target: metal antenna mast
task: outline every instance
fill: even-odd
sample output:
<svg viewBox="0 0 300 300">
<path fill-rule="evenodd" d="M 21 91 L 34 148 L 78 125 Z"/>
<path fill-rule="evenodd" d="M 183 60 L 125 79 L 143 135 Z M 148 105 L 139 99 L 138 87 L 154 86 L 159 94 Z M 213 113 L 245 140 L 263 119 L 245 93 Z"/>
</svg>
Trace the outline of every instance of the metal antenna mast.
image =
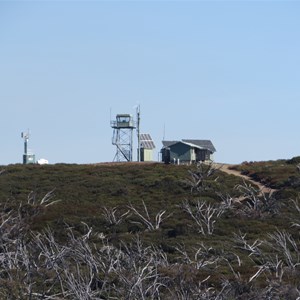
<svg viewBox="0 0 300 300">
<path fill-rule="evenodd" d="M 30 164 L 35 163 L 35 155 L 31 153 L 29 153 L 28 148 L 28 143 L 30 135 L 29 130 L 29 128 L 27 132 L 22 132 L 20 137 L 24 139 L 24 149 L 23 160 L 23 164 Z"/>
<path fill-rule="evenodd" d="M 27 156 L 28 154 L 28 143 L 30 134 L 28 129 L 28 131 L 27 132 L 23 132 L 22 131 L 21 136 L 24 140 L 24 155 Z"/>
<path fill-rule="evenodd" d="M 140 105 L 138 105 L 136 109 L 137 119 L 137 132 L 138 146 L 137 161 L 140 162 L 141 160 L 141 151 L 140 147 L 141 149 L 140 140 Z"/>
</svg>

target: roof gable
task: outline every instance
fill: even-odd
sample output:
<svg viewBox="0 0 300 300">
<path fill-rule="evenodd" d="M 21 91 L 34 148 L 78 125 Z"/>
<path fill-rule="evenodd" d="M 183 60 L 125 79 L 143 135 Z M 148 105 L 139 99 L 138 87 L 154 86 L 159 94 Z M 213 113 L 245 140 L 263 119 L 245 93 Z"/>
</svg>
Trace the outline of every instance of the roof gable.
<svg viewBox="0 0 300 300">
<path fill-rule="evenodd" d="M 198 146 L 198 147 L 207 149 L 211 151 L 212 152 L 216 152 L 216 150 L 214 146 L 210 140 L 203 140 L 187 139 L 183 139 L 182 141 L 187 143 L 190 144 Z"/>
<path fill-rule="evenodd" d="M 187 139 L 182 139 L 182 141 L 162 141 L 163 145 L 163 148 L 167 148 L 172 146 L 178 143 L 182 143 L 188 145 L 188 146 L 197 148 L 202 149 L 206 149 L 212 152 L 212 153 L 217 151 L 216 150 L 214 146 L 210 140 L 205 140 Z"/>
<path fill-rule="evenodd" d="M 170 147 L 170 146 L 179 142 L 180 141 L 162 141 L 164 149 L 165 148 Z"/>
</svg>

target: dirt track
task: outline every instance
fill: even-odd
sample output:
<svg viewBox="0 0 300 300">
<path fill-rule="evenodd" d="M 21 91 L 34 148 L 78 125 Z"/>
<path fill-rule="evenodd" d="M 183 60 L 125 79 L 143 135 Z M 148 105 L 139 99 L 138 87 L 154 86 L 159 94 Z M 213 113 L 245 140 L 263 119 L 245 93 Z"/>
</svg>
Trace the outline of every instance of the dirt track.
<svg viewBox="0 0 300 300">
<path fill-rule="evenodd" d="M 252 179 L 251 177 L 242 174 L 238 171 L 230 168 L 234 166 L 233 164 L 228 164 L 214 163 L 214 165 L 222 171 L 228 173 L 226 174 L 237 176 L 245 179 L 246 180 L 259 188 L 261 192 L 266 193 L 272 193 L 276 191 L 275 189 L 270 189 L 272 188 L 267 187 L 261 183 Z M 103 165 L 107 166 L 120 165 L 128 164 L 128 162 L 104 162 L 100 163 L 96 163 L 93 165 Z M 156 162 L 143 162 L 142 164 L 154 164 L 158 162 Z M 140 162 L 130 162 L 130 164 L 141 164 Z"/>
<path fill-rule="evenodd" d="M 252 183 L 257 186 L 260 190 L 261 192 L 266 193 L 271 193 L 277 191 L 274 189 L 270 189 L 272 188 L 267 187 L 261 183 L 254 180 L 250 177 L 242 174 L 239 172 L 240 171 L 229 169 L 235 165 L 226 164 L 222 164 L 218 163 L 216 164 L 220 169 L 220 170 L 227 173 L 228 174 L 238 176 Z"/>
</svg>

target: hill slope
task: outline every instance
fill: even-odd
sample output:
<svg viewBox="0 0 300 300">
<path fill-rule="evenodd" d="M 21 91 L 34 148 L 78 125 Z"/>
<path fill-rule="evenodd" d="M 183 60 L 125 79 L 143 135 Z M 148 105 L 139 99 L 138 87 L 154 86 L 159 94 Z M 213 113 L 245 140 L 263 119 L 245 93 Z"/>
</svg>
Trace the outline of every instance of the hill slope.
<svg viewBox="0 0 300 300">
<path fill-rule="evenodd" d="M 11 237 L 2 241 L 1 253 L 16 253 L 16 241 L 26 245 L 33 261 L 31 265 L 33 275 L 29 278 L 21 255 L 18 276 L 13 277 L 14 269 L 2 266 L 5 270 L 1 278 L 3 286 L 0 290 L 1 295 L 17 295 L 18 291 L 28 294 L 28 283 L 33 290 L 38 300 L 41 295 L 41 284 L 36 276 L 44 276 L 49 282 L 47 294 L 56 293 L 64 298 L 82 299 L 77 292 L 83 286 L 90 291 L 90 299 L 170 299 L 200 299 L 197 295 L 207 293 L 207 299 L 222 299 L 216 297 L 221 294 L 224 299 L 242 299 L 272 293 L 285 296 L 288 290 L 295 290 L 300 283 L 298 266 L 300 260 L 298 227 L 290 225 L 300 222 L 300 213 L 297 209 L 298 177 L 296 163 L 288 161 L 258 163 L 236 166 L 237 169 L 277 189 L 272 195 L 262 193 L 253 184 L 233 175 L 229 175 L 212 166 L 180 166 L 157 164 L 75 165 L 49 165 L 45 166 L 31 165 L 14 165 L 3 167 L 4 172 L 0 176 L 0 186 L 2 213 L 2 235 Z M 114 258 L 111 252 L 103 252 L 104 246 L 119 252 L 118 263 L 108 270 L 108 260 Z M 63 250 L 57 252 L 54 264 L 49 270 L 46 258 L 49 251 L 54 248 Z M 74 264 L 83 273 L 76 273 L 72 285 L 67 279 Z M 61 252 L 76 257 L 76 262 L 71 263 L 69 255 L 59 257 Z M 11 287 L 7 279 L 14 278 L 17 289 Z M 13 229 L 18 227 L 23 234 L 17 235 Z M 137 276 L 143 276 L 146 272 L 149 276 L 140 281 Z M 242 196 L 247 200 L 242 202 L 237 201 Z M 100 257 L 105 257 L 107 262 L 99 261 Z M 125 277 L 126 269 L 133 269 Z M 89 256 L 82 255 L 88 248 Z M 125 270 L 121 262 L 128 264 Z M 41 252 L 45 258 L 40 262 Z M 135 272 L 141 272 L 135 277 Z"/>
</svg>

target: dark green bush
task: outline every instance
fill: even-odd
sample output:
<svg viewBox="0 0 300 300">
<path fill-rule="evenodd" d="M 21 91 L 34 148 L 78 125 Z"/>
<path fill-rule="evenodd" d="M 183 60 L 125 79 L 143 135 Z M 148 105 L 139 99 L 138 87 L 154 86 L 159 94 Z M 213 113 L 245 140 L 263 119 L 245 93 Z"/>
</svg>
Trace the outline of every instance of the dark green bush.
<svg viewBox="0 0 300 300">
<path fill-rule="evenodd" d="M 293 157 L 293 158 L 286 161 L 287 164 L 299 164 L 300 162 L 300 156 L 295 156 L 297 157 Z"/>
</svg>

